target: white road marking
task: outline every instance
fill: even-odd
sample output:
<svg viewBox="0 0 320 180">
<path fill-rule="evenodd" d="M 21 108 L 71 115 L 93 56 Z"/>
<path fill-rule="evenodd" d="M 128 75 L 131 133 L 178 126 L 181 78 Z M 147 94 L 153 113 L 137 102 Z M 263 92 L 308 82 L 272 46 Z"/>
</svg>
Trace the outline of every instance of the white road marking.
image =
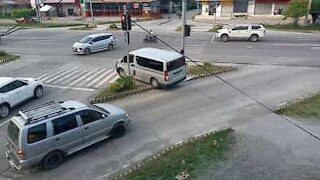
<svg viewBox="0 0 320 180">
<path fill-rule="evenodd" d="M 320 44 L 303 44 L 289 43 L 285 43 L 281 44 L 272 44 L 270 45 L 279 46 L 288 46 L 303 47 L 320 47 Z"/>
<path fill-rule="evenodd" d="M 98 82 L 103 78 L 105 78 L 105 76 L 109 74 L 109 73 L 113 71 L 113 69 L 110 69 L 106 71 L 97 77 L 96 76 L 95 80 L 91 81 L 92 82 L 87 85 L 90 87 L 94 85 L 94 84 Z"/>
<path fill-rule="evenodd" d="M 81 81 L 88 77 L 92 74 L 99 70 L 99 68 L 96 68 L 91 71 L 86 72 L 84 75 L 70 84 L 72 86 L 74 86 Z"/>
<path fill-rule="evenodd" d="M 50 87 L 54 88 L 65 89 L 73 90 L 84 91 L 93 91 L 96 89 L 88 88 L 74 87 L 66 86 L 52 85 L 45 84 L 46 87 Z"/>
<path fill-rule="evenodd" d="M 121 76 L 117 75 L 109 82 L 112 83 L 114 82 Z"/>
<path fill-rule="evenodd" d="M 113 71 L 110 75 L 106 77 L 97 84 L 94 88 L 98 88 L 102 85 L 108 81 L 110 82 L 110 79 L 116 75 L 118 73 L 115 71 Z"/>
<path fill-rule="evenodd" d="M 49 84 L 55 81 L 60 79 L 60 78 L 64 77 L 71 72 L 72 72 L 78 68 L 79 67 L 75 67 L 73 68 L 68 70 L 60 73 L 59 74 L 55 74 L 54 76 L 45 77 L 42 79 L 45 83 Z"/>
<path fill-rule="evenodd" d="M 87 84 L 91 82 L 94 78 L 106 70 L 107 69 L 101 69 L 96 72 L 91 76 L 86 79 L 77 85 L 80 86 L 87 86 Z"/>
</svg>

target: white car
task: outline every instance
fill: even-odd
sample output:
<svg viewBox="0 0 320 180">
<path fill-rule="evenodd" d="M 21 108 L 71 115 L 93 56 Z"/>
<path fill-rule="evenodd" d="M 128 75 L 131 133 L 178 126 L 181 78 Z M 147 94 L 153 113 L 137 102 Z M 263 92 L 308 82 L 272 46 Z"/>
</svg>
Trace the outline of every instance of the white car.
<svg viewBox="0 0 320 180">
<path fill-rule="evenodd" d="M 4 118 L 8 116 L 11 108 L 28 99 L 33 98 L 31 97 L 39 98 L 43 96 L 43 86 L 42 81 L 36 79 L 30 78 L 20 78 L 4 77 L 0 77 L 0 118 Z"/>
<path fill-rule="evenodd" d="M 107 50 L 113 50 L 116 45 L 116 40 L 111 33 L 100 33 L 99 34 L 95 34 L 89 35 L 81 39 L 73 44 L 72 49 L 74 54 L 81 54 L 88 55 L 94 52 L 102 51 Z"/>
<path fill-rule="evenodd" d="M 248 25 L 235 25 L 228 27 L 223 27 L 223 28 L 218 30 L 216 34 L 216 37 L 221 39 L 224 42 L 228 41 L 230 39 L 248 39 L 253 42 L 255 42 L 262 38 L 266 37 L 265 36 L 266 31 L 262 24 L 250 24 Z"/>
</svg>

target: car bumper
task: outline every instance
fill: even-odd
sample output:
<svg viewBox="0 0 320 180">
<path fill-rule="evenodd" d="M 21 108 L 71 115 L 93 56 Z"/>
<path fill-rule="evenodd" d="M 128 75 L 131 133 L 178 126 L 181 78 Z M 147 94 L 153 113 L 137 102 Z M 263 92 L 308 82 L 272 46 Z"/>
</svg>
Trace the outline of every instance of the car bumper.
<svg viewBox="0 0 320 180">
<path fill-rule="evenodd" d="M 72 48 L 73 53 L 76 54 L 84 54 L 84 53 L 83 49 L 76 48 Z"/>
<path fill-rule="evenodd" d="M 160 87 L 171 86 L 175 85 L 185 80 L 186 79 L 186 75 L 185 77 L 177 80 L 173 82 L 172 81 L 168 81 L 165 83 L 159 83 L 159 85 Z"/>
<path fill-rule="evenodd" d="M 29 167 L 29 162 L 25 160 L 20 160 L 16 159 L 12 156 L 15 156 L 11 154 L 13 153 L 9 151 L 6 151 L 5 156 L 6 154 L 6 159 L 7 157 L 8 161 L 12 168 L 17 169 L 15 170 L 26 169 Z"/>
</svg>

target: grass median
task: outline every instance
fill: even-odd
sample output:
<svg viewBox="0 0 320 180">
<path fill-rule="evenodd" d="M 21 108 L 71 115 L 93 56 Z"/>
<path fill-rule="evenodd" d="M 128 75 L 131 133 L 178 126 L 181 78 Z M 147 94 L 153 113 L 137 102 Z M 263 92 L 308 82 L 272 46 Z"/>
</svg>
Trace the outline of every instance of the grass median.
<svg viewBox="0 0 320 180">
<path fill-rule="evenodd" d="M 212 63 L 206 62 L 202 65 L 194 65 L 188 66 L 187 71 L 188 74 L 191 75 L 195 75 L 195 76 L 204 74 L 208 73 L 211 73 L 216 72 L 221 70 L 225 70 L 227 67 L 214 65 L 210 64 Z"/>
<path fill-rule="evenodd" d="M 52 23 L 20 23 L 19 25 L 20 27 L 29 28 L 51 28 L 62 27 L 79 26 L 86 24 L 84 23 L 56 23 L 50 22 Z M 3 23 L 0 23 L 0 26 L 7 27 L 14 26 L 18 24 L 19 23 L 14 22 L 10 23 L 11 22 L 7 22 Z"/>
<path fill-rule="evenodd" d="M 225 159 L 234 142 L 233 129 L 225 129 L 209 135 L 209 136 L 200 137 L 196 140 L 190 141 L 182 145 L 168 151 L 155 160 L 146 163 L 142 166 L 131 173 L 117 179 L 121 180 L 125 180 L 166 179 L 178 179 L 181 172 L 184 172 L 189 178 L 187 179 L 194 179 L 205 174 L 212 172 L 219 162 Z"/>
<path fill-rule="evenodd" d="M 277 113 L 280 114 L 291 116 L 293 116 L 305 118 L 312 118 L 319 119 L 320 121 L 320 95 L 317 95 L 313 97 L 304 101 L 297 103 L 285 108 L 278 110 Z"/>
<path fill-rule="evenodd" d="M 19 56 L 10 54 L 5 52 L 6 51 L 0 51 L 0 64 L 3 63 L 14 60 L 19 58 Z"/>
<path fill-rule="evenodd" d="M 309 32 L 316 31 L 320 31 L 320 25 L 318 24 L 312 24 L 303 26 L 290 24 L 281 24 L 269 25 L 268 24 L 264 25 L 266 28 L 271 29 L 281 30 L 292 31 Z"/>
</svg>

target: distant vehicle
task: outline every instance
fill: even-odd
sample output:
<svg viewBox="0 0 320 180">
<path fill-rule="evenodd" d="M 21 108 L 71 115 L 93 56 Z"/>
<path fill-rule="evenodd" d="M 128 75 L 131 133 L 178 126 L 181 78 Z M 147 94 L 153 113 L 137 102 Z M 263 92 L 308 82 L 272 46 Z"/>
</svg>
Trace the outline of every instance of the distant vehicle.
<svg viewBox="0 0 320 180">
<path fill-rule="evenodd" d="M 44 104 L 39 105 L 20 111 L 18 115 L 11 118 L 7 129 L 7 147 L 6 156 L 11 166 L 16 169 L 26 169 L 41 163 L 45 169 L 53 169 L 62 164 L 65 157 L 82 149 L 110 137 L 113 138 L 118 138 L 125 135 L 126 127 L 130 122 L 128 115 L 123 109 L 106 103 L 92 105 L 88 106 L 76 101 L 56 102 L 52 101 Z"/>
<path fill-rule="evenodd" d="M 14 20 L 18 23 L 37 23 L 37 21 L 38 23 L 37 18 L 33 17 L 19 17 L 21 18 L 17 18 Z"/>
<path fill-rule="evenodd" d="M 155 88 L 162 86 L 167 86 L 178 83 L 182 81 L 186 78 L 186 64 L 184 56 L 176 52 L 153 48 L 143 48 L 129 52 L 130 70 L 130 74 L 134 75 L 135 79 L 151 84 Z M 116 67 L 117 71 L 122 78 L 128 74 L 128 69 L 127 58 L 126 56 L 117 61 Z"/>
<path fill-rule="evenodd" d="M 224 42 L 228 41 L 230 39 L 248 39 L 253 42 L 255 42 L 262 38 L 266 37 L 265 36 L 266 31 L 263 25 L 259 24 L 250 24 L 248 25 L 234 25 L 230 27 L 223 27 L 223 28 L 218 30 L 216 34 L 216 37 L 221 39 Z"/>
<path fill-rule="evenodd" d="M 0 77 L 0 118 L 4 118 L 8 116 L 11 109 L 12 108 L 28 99 L 33 98 L 31 97 L 39 98 L 43 96 L 43 86 L 42 81 L 36 79 L 30 78 L 20 78 L 4 77 Z"/>
<path fill-rule="evenodd" d="M 99 34 L 95 34 L 89 35 L 74 43 L 72 47 L 72 49 L 75 54 L 83 54 L 88 55 L 94 52 L 102 51 L 107 50 L 113 50 L 116 45 L 116 40 L 111 33 L 100 33 Z"/>
</svg>

